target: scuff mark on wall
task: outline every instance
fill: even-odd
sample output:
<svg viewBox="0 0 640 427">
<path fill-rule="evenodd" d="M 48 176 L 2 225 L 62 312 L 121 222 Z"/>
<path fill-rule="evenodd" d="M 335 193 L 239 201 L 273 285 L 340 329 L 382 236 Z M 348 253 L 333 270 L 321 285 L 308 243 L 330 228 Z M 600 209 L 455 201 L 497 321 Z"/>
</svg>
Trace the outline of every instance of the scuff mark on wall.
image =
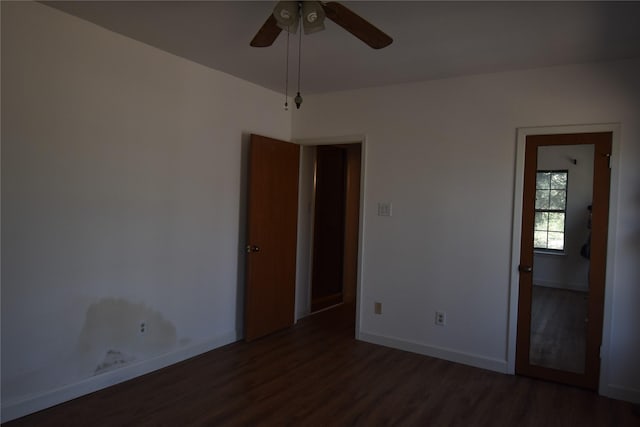
<svg viewBox="0 0 640 427">
<path fill-rule="evenodd" d="M 135 357 L 128 355 L 124 354 L 117 350 L 108 350 L 103 361 L 96 368 L 94 372 L 97 374 L 111 370 L 119 367 L 119 365 L 123 365 L 135 360 Z"/>
<path fill-rule="evenodd" d="M 78 342 L 78 353 L 83 361 L 83 371 L 98 374 L 124 366 L 133 361 L 142 359 L 168 352 L 177 345 L 176 329 L 174 325 L 163 317 L 161 313 L 148 307 L 141 303 L 133 303 L 124 299 L 106 298 L 88 306 L 84 324 Z M 144 324 L 143 331 L 140 324 Z"/>
</svg>

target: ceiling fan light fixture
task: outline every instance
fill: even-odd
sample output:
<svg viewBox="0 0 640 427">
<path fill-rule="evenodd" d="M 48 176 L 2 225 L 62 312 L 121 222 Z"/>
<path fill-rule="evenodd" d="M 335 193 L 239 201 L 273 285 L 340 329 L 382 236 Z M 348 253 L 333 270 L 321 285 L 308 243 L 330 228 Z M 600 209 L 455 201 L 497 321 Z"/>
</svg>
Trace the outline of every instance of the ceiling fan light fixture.
<svg viewBox="0 0 640 427">
<path fill-rule="evenodd" d="M 325 17 L 325 13 L 323 8 L 319 1 L 302 1 L 301 12 L 304 31 L 305 34 L 311 34 L 325 29 L 324 23 Z"/>
<path fill-rule="evenodd" d="M 277 22 L 278 27 L 291 33 L 296 33 L 297 31 L 299 19 L 299 5 L 297 1 L 279 1 L 274 8 L 273 15 Z"/>
</svg>

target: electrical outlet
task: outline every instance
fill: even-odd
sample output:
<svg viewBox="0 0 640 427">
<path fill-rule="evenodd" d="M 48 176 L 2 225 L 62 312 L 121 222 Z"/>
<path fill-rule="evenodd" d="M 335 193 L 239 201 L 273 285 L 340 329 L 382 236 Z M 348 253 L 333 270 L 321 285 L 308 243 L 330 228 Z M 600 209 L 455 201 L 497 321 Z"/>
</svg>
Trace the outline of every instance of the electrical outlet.
<svg viewBox="0 0 640 427">
<path fill-rule="evenodd" d="M 146 333 L 147 329 L 147 325 L 145 321 L 141 321 L 143 322 L 140 322 L 139 333 L 142 335 Z"/>
<path fill-rule="evenodd" d="M 444 312 L 438 312 L 438 310 L 435 314 L 435 324 L 439 326 L 445 326 L 446 324 L 446 313 Z"/>
<path fill-rule="evenodd" d="M 382 314 L 382 303 L 378 302 L 374 302 L 374 313 L 379 315 Z"/>
<path fill-rule="evenodd" d="M 392 206 L 391 202 L 379 202 L 378 205 L 378 216 L 384 216 L 391 217 L 392 215 Z"/>
</svg>

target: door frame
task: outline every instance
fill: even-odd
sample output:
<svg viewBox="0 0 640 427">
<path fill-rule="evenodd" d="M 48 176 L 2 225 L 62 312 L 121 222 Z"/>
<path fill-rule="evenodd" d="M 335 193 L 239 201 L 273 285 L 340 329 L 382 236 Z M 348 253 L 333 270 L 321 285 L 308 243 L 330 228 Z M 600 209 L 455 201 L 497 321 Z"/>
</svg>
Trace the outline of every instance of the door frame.
<svg viewBox="0 0 640 427">
<path fill-rule="evenodd" d="M 293 142 L 304 148 L 309 146 L 332 145 L 361 144 L 360 197 L 359 221 L 358 230 L 357 281 L 356 288 L 355 339 L 359 338 L 362 300 L 361 296 L 363 279 L 364 249 L 364 234 L 366 217 L 365 213 L 366 197 L 365 189 L 366 181 L 366 162 L 367 144 L 365 135 L 351 135 L 294 139 Z M 313 215 L 315 194 L 311 193 L 311 213 L 307 212 L 310 207 L 305 205 L 302 195 L 304 180 L 304 172 L 301 165 L 299 181 L 298 232 L 298 251 L 297 256 L 299 261 L 303 259 L 308 260 L 304 263 L 298 262 L 296 276 L 296 294 L 304 289 L 311 294 L 311 262 L 313 243 L 312 237 L 308 238 L 308 244 L 302 244 L 307 234 L 313 235 Z M 304 316 L 300 311 L 299 302 L 296 296 L 295 321 Z M 305 225 L 306 221 L 303 215 L 310 215 L 311 230 L 307 229 Z"/>
<path fill-rule="evenodd" d="M 517 128 L 516 163 L 513 208 L 509 301 L 508 330 L 507 357 L 507 373 L 515 374 L 519 289 L 519 277 L 518 266 L 520 262 L 520 252 L 524 179 L 525 149 L 526 137 L 532 135 L 612 132 L 612 154 L 610 159 L 611 173 L 610 187 L 608 232 L 604 300 L 604 308 L 599 385 L 598 392 L 602 395 L 608 395 L 608 373 L 612 315 L 613 307 L 612 303 L 614 280 L 615 245 L 618 211 L 618 185 L 620 129 L 620 123 L 607 123 L 603 124 L 572 125 Z"/>
</svg>

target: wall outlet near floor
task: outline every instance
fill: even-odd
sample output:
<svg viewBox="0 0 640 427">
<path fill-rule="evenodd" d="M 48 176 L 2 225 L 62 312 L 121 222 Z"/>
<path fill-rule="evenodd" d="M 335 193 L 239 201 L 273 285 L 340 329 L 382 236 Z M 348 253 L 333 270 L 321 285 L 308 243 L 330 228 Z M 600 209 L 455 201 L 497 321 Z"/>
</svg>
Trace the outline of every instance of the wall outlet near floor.
<svg viewBox="0 0 640 427">
<path fill-rule="evenodd" d="M 143 335 L 147 332 L 147 325 L 145 321 L 141 321 L 139 327 L 139 332 L 142 336 Z"/>
<path fill-rule="evenodd" d="M 379 202 L 378 205 L 378 216 L 384 216 L 391 217 L 392 215 L 392 203 L 390 202 Z"/>
<path fill-rule="evenodd" d="M 445 326 L 446 324 L 446 313 L 444 312 L 436 311 L 435 316 L 435 324 L 439 326 Z"/>
<path fill-rule="evenodd" d="M 374 314 L 382 314 L 382 303 L 378 302 L 374 302 Z"/>
</svg>

